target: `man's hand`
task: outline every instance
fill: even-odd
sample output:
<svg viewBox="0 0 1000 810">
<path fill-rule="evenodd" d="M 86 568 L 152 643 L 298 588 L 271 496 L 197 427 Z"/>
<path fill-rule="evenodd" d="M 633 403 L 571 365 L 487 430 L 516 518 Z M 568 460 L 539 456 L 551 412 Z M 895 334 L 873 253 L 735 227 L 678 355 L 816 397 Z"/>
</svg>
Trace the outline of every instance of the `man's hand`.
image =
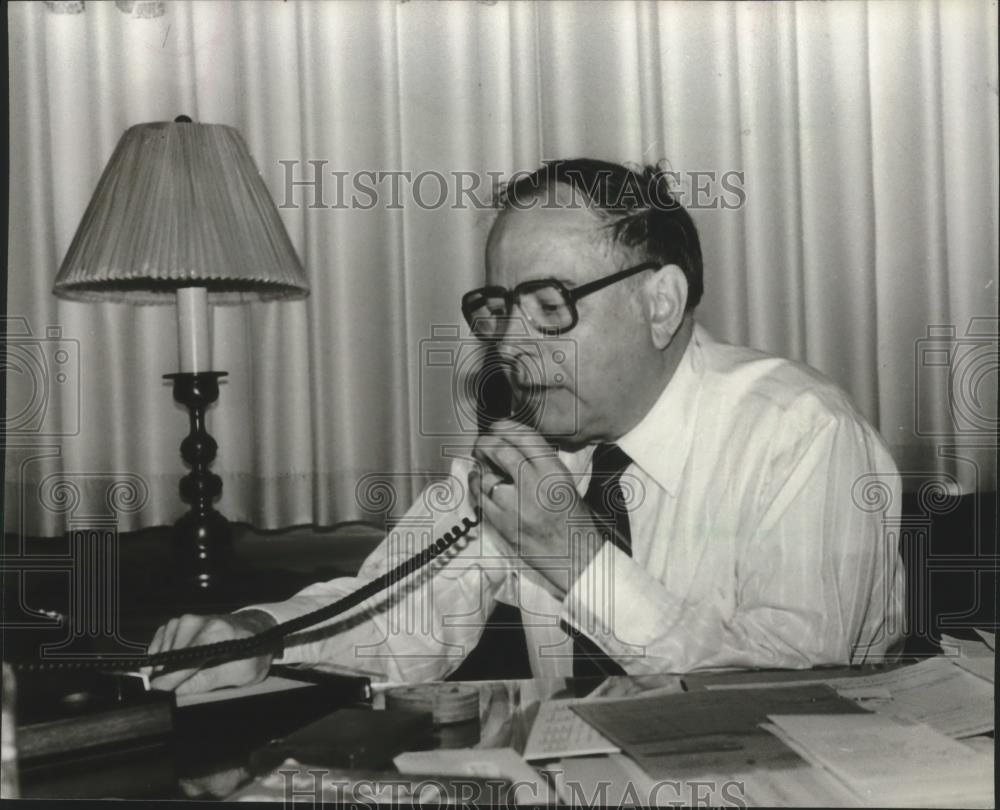
<svg viewBox="0 0 1000 810">
<path fill-rule="evenodd" d="M 172 619 L 158 629 L 148 649 L 148 654 L 248 637 L 275 625 L 272 616 L 261 611 L 247 611 L 235 614 L 199 616 L 187 615 Z M 199 667 L 167 671 L 157 670 L 151 682 L 153 688 L 184 694 L 206 692 L 220 687 L 249 685 L 265 679 L 273 656 L 267 654 L 253 658 L 238 660 L 204 668 Z"/>
<path fill-rule="evenodd" d="M 545 577 L 555 588 L 560 596 L 564 596 L 602 545 L 590 512 L 579 496 L 572 475 L 558 457 L 555 449 L 539 434 L 522 424 L 511 420 L 499 420 L 489 432 L 478 438 L 472 456 L 481 463 L 482 470 L 473 468 L 468 477 L 473 503 L 482 508 L 484 518 L 493 526 L 512 552 Z"/>
</svg>

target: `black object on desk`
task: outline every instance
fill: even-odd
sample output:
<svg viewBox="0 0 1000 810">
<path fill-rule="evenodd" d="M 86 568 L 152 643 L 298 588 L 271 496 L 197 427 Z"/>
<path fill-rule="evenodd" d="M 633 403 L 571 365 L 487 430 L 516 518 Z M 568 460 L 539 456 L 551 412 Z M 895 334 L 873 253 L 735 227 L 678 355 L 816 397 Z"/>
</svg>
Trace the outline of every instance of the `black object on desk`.
<svg viewBox="0 0 1000 810">
<path fill-rule="evenodd" d="M 75 673 L 71 676 L 54 672 L 39 672 L 19 680 L 16 709 L 18 758 L 23 764 L 65 755 L 81 756 L 92 750 L 149 743 L 151 739 L 166 737 L 172 729 L 173 696 L 163 692 L 147 692 L 139 679 L 96 672 Z"/>
<path fill-rule="evenodd" d="M 178 783 L 222 771 L 229 765 L 244 767 L 250 751 L 343 706 L 354 705 L 366 698 L 353 678 L 349 685 L 323 673 L 294 673 L 275 669 L 275 673 L 316 684 L 308 687 L 175 709 L 172 696 L 152 695 L 149 716 L 136 709 L 138 681 L 110 678 L 99 672 L 34 672 L 18 680 L 18 712 L 24 725 L 66 720 L 77 742 L 37 753 L 19 763 L 21 794 L 24 798 L 61 797 L 181 798 L 193 795 Z M 57 648 L 61 659 L 87 658 L 93 654 L 135 655 L 165 620 L 186 612 L 222 613 L 253 603 L 280 601 L 312 582 L 355 572 L 356 565 L 331 547 L 330 534 L 295 532 L 288 538 L 248 534 L 235 553 L 231 574 L 209 603 L 191 604 L 179 594 L 176 580 L 169 576 L 172 559 L 168 527 L 158 527 L 114 538 L 120 545 L 118 564 L 104 587 L 115 590 L 115 610 L 108 613 L 110 626 L 98 634 L 77 634 L 73 610 L 91 614 L 90 602 L 72 598 L 67 571 L 77 572 L 81 580 L 101 582 L 89 556 L 74 557 L 72 538 L 4 538 L 3 600 L 5 620 L 12 622 L 4 631 L 4 654 L 15 659 L 32 658 L 48 647 Z M 356 556 L 373 541 L 348 526 L 343 535 Z M 97 732 L 80 734 L 73 713 L 96 725 Z M 145 718 L 138 734 L 128 730 L 137 713 Z M 60 570 L 34 564 L 37 560 L 61 563 Z M 125 689 L 131 702 L 119 704 L 119 689 Z M 46 744 L 59 741 L 59 735 L 48 734 Z"/>
<path fill-rule="evenodd" d="M 432 716 L 428 713 L 396 710 L 373 711 L 369 709 L 345 707 L 255 751 L 250 758 L 250 770 L 257 775 L 273 770 L 288 758 L 319 767 L 380 770 L 390 768 L 394 757 L 405 751 L 427 750 L 434 747 Z"/>
<path fill-rule="evenodd" d="M 72 746 L 54 746 L 53 734 L 44 735 L 50 748 L 19 761 L 21 792 L 23 798 L 86 798 L 114 796 L 120 798 L 177 798 L 191 794 L 181 792 L 178 784 L 243 770 L 252 751 L 341 707 L 356 706 L 370 694 L 366 679 L 327 675 L 319 679 L 309 678 L 301 688 L 218 700 L 177 708 L 172 693 L 152 692 L 117 700 L 109 687 L 97 685 L 101 673 L 60 673 L 47 676 L 53 681 L 45 690 L 27 690 L 25 704 L 18 695 L 18 714 L 31 722 L 60 723 Z M 95 695 L 90 712 L 60 710 L 59 693 L 76 694 L 86 687 Z M 123 727 L 125 717 L 142 719 L 142 727 L 131 734 Z M 280 667 L 280 675 L 294 678 L 294 671 Z M 25 729 L 18 728 L 19 746 Z"/>
</svg>

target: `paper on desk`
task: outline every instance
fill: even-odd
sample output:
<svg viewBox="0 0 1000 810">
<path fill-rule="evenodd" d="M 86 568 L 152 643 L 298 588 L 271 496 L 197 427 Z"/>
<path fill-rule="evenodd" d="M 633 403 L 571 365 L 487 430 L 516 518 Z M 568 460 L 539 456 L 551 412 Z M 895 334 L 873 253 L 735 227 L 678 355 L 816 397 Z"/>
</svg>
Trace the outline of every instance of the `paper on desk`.
<svg viewBox="0 0 1000 810">
<path fill-rule="evenodd" d="M 860 807 L 860 801 L 844 786 L 821 768 L 810 766 L 779 770 L 760 768 L 731 774 L 729 778 L 721 779 L 714 773 L 674 773 L 668 778 L 653 778 L 623 753 L 608 756 L 578 757 L 564 760 L 550 767 L 557 792 L 565 804 L 572 807 L 602 806 L 611 807 L 736 807 L 759 806 L 818 807 Z"/>
<path fill-rule="evenodd" d="M 529 761 L 617 753 L 621 750 L 587 722 L 572 711 L 571 706 L 582 703 L 593 702 L 594 698 L 587 697 L 576 699 L 548 700 L 541 703 L 524 747 L 524 760 Z"/>
<path fill-rule="evenodd" d="M 978 753 L 987 754 L 992 757 L 994 755 L 996 742 L 994 738 L 984 735 L 962 739 L 960 742 Z"/>
<path fill-rule="evenodd" d="M 758 728 L 769 713 L 788 714 L 796 712 L 865 713 L 856 703 L 841 697 L 831 688 L 821 683 L 800 687 L 762 690 L 714 692 L 700 691 L 654 697 L 641 696 L 616 700 L 603 700 L 574 704 L 571 708 L 631 757 L 652 777 L 694 779 L 706 774 L 726 777 L 751 765 L 793 768 L 804 763 L 775 737 Z"/>
<path fill-rule="evenodd" d="M 866 709 L 913 722 L 924 722 L 951 737 L 962 738 L 991 731 L 994 727 L 994 699 L 992 686 L 978 673 L 974 674 L 955 664 L 960 660 L 939 656 L 910 666 L 906 666 L 869 676 L 831 678 L 821 680 L 758 682 L 741 687 L 738 683 L 710 684 L 705 689 L 722 691 L 742 688 L 771 689 L 821 683 L 834 687 L 842 696 L 856 700 Z"/>
<path fill-rule="evenodd" d="M 228 687 L 207 692 L 190 694 L 181 694 L 176 696 L 176 704 L 178 708 L 239 698 L 282 691 L 309 686 L 311 683 L 275 676 L 269 676 L 259 683 L 247 686 L 237 687 Z"/>
<path fill-rule="evenodd" d="M 712 774 L 673 776 L 668 779 L 651 777 L 626 755 L 613 754 L 608 756 L 576 757 L 567 759 L 549 767 L 557 793 L 566 805 L 572 807 L 747 807 L 747 793 L 742 779 L 722 780 Z"/>
<path fill-rule="evenodd" d="M 865 705 L 877 712 L 906 721 L 924 723 L 951 737 L 958 738 L 972 736 L 990 731 L 994 726 L 994 698 L 992 684 L 954 665 L 951 659 L 936 656 L 914 665 L 867 677 L 846 679 L 842 682 L 830 682 L 836 689 L 847 691 L 869 688 L 883 688 L 891 694 L 891 700 Z"/>
<path fill-rule="evenodd" d="M 601 806 L 622 808 L 639 806 L 655 792 L 655 781 L 637 767 L 634 774 L 628 767 L 632 761 L 621 755 L 576 757 L 569 758 L 549 767 L 557 793 L 565 805 L 571 807 Z"/>
<path fill-rule="evenodd" d="M 126 671 L 117 673 L 122 677 L 136 678 L 142 685 L 144 691 L 149 692 L 151 688 L 149 668 L 145 668 L 135 671 Z"/>
<path fill-rule="evenodd" d="M 407 752 L 396 756 L 393 761 L 400 773 L 451 776 L 465 776 L 489 779 L 507 779 L 514 785 L 514 804 L 546 805 L 550 804 L 550 791 L 544 779 L 535 771 L 512 748 L 494 748 L 490 749 L 461 749 Z M 498 797 L 497 804 L 509 804 L 510 797 Z"/>
<path fill-rule="evenodd" d="M 940 643 L 945 657 L 986 658 L 995 658 L 995 653 L 992 647 L 983 640 L 973 640 L 956 638 L 947 634 L 942 634 Z"/>
<path fill-rule="evenodd" d="M 823 767 L 867 804 L 883 806 L 942 806 L 989 800 L 993 795 L 993 757 L 975 754 L 966 746 L 923 724 L 908 724 L 883 715 L 769 715 L 768 720 L 779 737 L 813 765 Z"/>
<path fill-rule="evenodd" d="M 995 632 L 991 632 L 979 629 L 974 630 L 983 640 L 990 649 L 995 651 Z"/>
<path fill-rule="evenodd" d="M 995 680 L 995 660 L 992 658 L 960 658 L 953 661 L 955 665 L 983 679 L 992 685 Z"/>
<path fill-rule="evenodd" d="M 957 666 L 978 676 L 992 683 L 995 679 L 995 652 L 985 641 L 971 641 L 952 637 L 942 633 L 941 644 L 944 655 Z"/>
<path fill-rule="evenodd" d="M 742 786 L 744 806 L 787 807 L 855 807 L 862 806 L 860 799 L 825 769 L 814 765 L 806 767 L 787 769 L 761 768 L 733 775 L 733 783 Z M 772 730 L 771 724 L 761 724 L 765 729 Z"/>
</svg>

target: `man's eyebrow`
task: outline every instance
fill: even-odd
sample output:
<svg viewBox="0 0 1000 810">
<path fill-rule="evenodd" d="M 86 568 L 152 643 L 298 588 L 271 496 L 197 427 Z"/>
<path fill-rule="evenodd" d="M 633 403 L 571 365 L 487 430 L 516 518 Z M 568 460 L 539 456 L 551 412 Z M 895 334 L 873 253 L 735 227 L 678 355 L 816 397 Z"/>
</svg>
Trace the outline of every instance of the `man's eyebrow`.
<svg viewBox="0 0 1000 810">
<path fill-rule="evenodd" d="M 568 288 L 576 286 L 578 282 L 562 276 L 554 275 L 544 275 L 523 280 L 521 283 L 533 283 L 543 281 L 556 281 Z"/>
</svg>

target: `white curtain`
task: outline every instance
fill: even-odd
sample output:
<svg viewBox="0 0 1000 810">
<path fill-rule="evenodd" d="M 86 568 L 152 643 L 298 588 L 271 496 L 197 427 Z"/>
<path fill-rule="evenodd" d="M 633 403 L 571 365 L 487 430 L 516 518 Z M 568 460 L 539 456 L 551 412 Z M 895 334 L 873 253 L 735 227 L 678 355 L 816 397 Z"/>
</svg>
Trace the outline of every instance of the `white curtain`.
<svg viewBox="0 0 1000 810">
<path fill-rule="evenodd" d="M 482 255 L 490 211 L 437 203 L 440 172 L 454 198 L 457 172 L 480 178 L 533 168 L 543 159 L 585 155 L 621 162 L 667 161 L 676 172 L 735 173 L 739 206 L 695 209 L 706 259 L 706 295 L 698 315 L 716 336 L 805 361 L 841 383 L 885 437 L 903 469 L 966 491 L 995 488 L 998 177 L 996 4 L 973 0 L 817 3 L 496 2 L 168 2 L 160 3 L 10 3 L 10 203 L 7 344 L 6 530 L 34 534 L 59 534 L 75 516 L 106 512 L 110 481 L 137 482 L 119 514 L 121 529 L 172 522 L 185 508 L 176 493 L 186 416 L 160 375 L 177 369 L 173 308 L 65 302 L 52 297 L 51 282 L 120 133 L 131 124 L 188 114 L 197 121 L 235 125 L 246 138 L 310 277 L 308 301 L 215 309 L 215 367 L 230 372 L 208 424 L 221 449 L 213 468 L 225 481 L 219 508 L 227 517 L 266 528 L 357 519 L 372 510 L 355 492 L 367 473 L 389 474 L 405 502 L 428 475 L 445 469 L 442 434 L 459 426 L 447 366 L 427 363 L 427 351 L 450 344 L 463 359 L 458 296 L 484 279 Z M 421 186 L 366 179 L 378 172 L 427 173 Z M 343 203 L 354 184 L 378 186 L 377 200 L 363 193 Z"/>
</svg>

